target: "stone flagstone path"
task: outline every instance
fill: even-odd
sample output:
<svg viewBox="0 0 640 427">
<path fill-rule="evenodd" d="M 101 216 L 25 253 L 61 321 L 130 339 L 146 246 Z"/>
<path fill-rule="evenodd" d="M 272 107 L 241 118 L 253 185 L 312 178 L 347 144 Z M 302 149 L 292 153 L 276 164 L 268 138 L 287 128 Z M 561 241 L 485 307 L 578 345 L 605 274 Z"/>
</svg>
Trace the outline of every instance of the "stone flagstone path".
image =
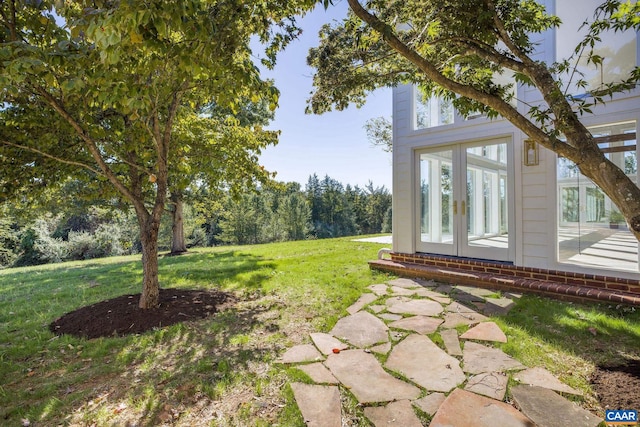
<svg viewBox="0 0 640 427">
<path fill-rule="evenodd" d="M 490 344 L 508 341 L 508 337 L 485 315 L 506 314 L 513 306 L 513 299 L 520 295 L 508 294 L 496 300 L 492 291 L 465 286 L 453 286 L 407 279 L 394 279 L 385 284 L 372 285 L 347 311 L 349 315 L 339 320 L 329 333 L 310 333 L 310 343 L 293 347 L 282 355 L 278 362 L 294 365 L 306 374 L 314 384 L 291 383 L 295 399 L 307 426 L 342 426 L 341 393 L 351 393 L 363 408 L 364 416 L 375 426 L 419 427 L 425 425 L 436 427 L 516 426 L 520 427 L 555 426 L 596 427 L 602 420 L 563 397 L 560 393 L 579 395 L 577 391 L 564 384 L 544 368 L 527 367 Z M 438 332 L 443 342 L 442 348 L 426 335 Z M 459 336 L 455 327 L 469 325 L 468 330 Z M 507 384 L 510 378 L 521 385 L 512 386 L 507 396 Z M 423 424 L 419 416 L 425 419 L 424 414 L 432 418 L 429 424 Z M 386 361 L 382 364 L 376 355 Z"/>
</svg>

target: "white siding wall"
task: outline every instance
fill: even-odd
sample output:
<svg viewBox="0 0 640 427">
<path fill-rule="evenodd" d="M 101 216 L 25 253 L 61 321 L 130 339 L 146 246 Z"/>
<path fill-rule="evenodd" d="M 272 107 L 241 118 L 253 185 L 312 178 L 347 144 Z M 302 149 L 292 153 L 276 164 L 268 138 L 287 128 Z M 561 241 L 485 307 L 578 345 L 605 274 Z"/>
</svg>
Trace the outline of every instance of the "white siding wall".
<svg viewBox="0 0 640 427">
<path fill-rule="evenodd" d="M 413 110 L 412 87 L 407 85 L 395 88 L 393 92 L 393 136 L 394 140 L 393 157 L 393 250 L 397 252 L 415 253 L 415 245 L 414 230 L 412 226 L 415 222 L 414 191 L 413 151 L 406 136 L 410 134 L 413 127 Z"/>
<path fill-rule="evenodd" d="M 539 160 L 539 166 L 521 166 L 521 186 L 516 187 L 522 202 L 520 212 L 516 213 L 523 219 L 519 226 L 521 233 L 516 241 L 516 264 L 541 268 L 549 268 L 549 263 L 556 259 L 556 246 L 549 243 L 555 240 L 555 165 L 556 159 L 555 154 L 540 147 Z M 539 35 L 534 42 L 538 44 L 538 50 L 532 59 L 552 62 L 555 57 L 555 41 L 552 30 Z M 542 104 L 542 97 L 536 89 L 529 87 L 521 87 L 518 94 L 524 102 L 519 104 L 519 111 L 526 115 L 529 105 Z M 547 0 L 543 2 L 550 13 L 554 13 L 554 0 Z M 523 158 L 521 153 L 519 158 L 513 159 L 522 165 Z M 518 144 L 522 153 L 522 139 Z"/>
</svg>

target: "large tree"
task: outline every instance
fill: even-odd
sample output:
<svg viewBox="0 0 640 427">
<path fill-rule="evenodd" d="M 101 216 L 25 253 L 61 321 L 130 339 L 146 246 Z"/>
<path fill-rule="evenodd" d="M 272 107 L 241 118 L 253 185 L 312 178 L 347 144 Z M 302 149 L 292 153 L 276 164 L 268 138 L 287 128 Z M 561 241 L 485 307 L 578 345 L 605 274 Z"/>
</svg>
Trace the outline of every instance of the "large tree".
<svg viewBox="0 0 640 427">
<path fill-rule="evenodd" d="M 157 251 L 158 230 L 169 192 L 169 176 L 176 163 L 176 156 L 183 148 L 173 136 L 177 116 L 211 102 L 233 109 L 246 97 L 266 98 L 275 105 L 278 95 L 270 83 L 262 81 L 251 57 L 250 40 L 257 36 L 266 46 L 266 61 L 273 63 L 276 52 L 298 33 L 293 15 L 312 6 L 313 2 L 305 0 L 206 1 L 202 0 L 132 2 L 113 0 L 80 1 L 6 0 L 0 3 L 0 89 L 3 99 L 0 121 L 10 114 L 12 131 L 2 132 L 0 140 L 5 148 L 38 154 L 44 160 L 41 165 L 53 171 L 50 160 L 87 170 L 98 180 L 107 181 L 135 210 L 140 230 L 144 276 L 140 308 L 157 307 L 159 294 Z M 43 139 L 28 133 L 34 123 L 41 123 L 43 110 L 47 112 L 47 126 L 55 133 L 64 132 L 65 137 Z M 14 139 L 21 132 L 28 137 Z"/>
<path fill-rule="evenodd" d="M 574 162 L 581 172 L 601 188 L 620 209 L 635 236 L 640 240 L 640 188 L 615 164 L 608 159 L 581 120 L 582 115 L 591 113 L 591 108 L 617 93 L 635 89 L 640 79 L 640 71 L 638 67 L 618 81 L 592 88 L 586 97 L 574 97 L 565 83 L 572 75 L 578 87 L 586 87 L 586 83 L 574 66 L 577 57 L 582 56 L 590 65 L 601 65 L 604 59 L 595 51 L 605 31 L 638 31 L 640 27 L 640 5 L 634 1 L 605 0 L 586 27 L 589 33 L 576 48 L 574 57 L 550 65 L 534 59 L 536 34 L 561 25 L 558 18 L 547 13 L 541 4 L 533 0 L 371 0 L 363 4 L 357 0 L 348 0 L 351 11 L 347 19 L 333 26 L 327 25 L 322 28 L 320 46 L 310 50 L 308 63 L 316 69 L 314 80 L 315 91 L 309 101 L 309 110 L 315 113 L 344 108 L 351 103 L 363 104 L 367 93 L 379 87 L 410 83 L 418 85 L 425 94 L 439 96 L 449 100 L 464 115 L 481 112 L 491 117 L 502 116 L 539 144 Z M 518 83 L 537 89 L 543 101 L 523 113 L 511 104 L 513 93 L 509 85 L 499 83 L 495 76 L 511 71 Z M 331 0 L 324 0 L 327 7 Z"/>
</svg>

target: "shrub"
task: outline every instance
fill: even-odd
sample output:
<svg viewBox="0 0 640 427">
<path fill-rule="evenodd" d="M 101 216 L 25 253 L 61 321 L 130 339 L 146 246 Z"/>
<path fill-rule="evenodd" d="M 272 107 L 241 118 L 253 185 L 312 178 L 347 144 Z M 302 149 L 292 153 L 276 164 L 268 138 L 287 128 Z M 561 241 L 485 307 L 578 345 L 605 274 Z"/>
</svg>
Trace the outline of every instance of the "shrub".
<svg viewBox="0 0 640 427">
<path fill-rule="evenodd" d="M 70 260 L 81 260 L 95 258 L 93 255 L 96 251 L 94 238 L 90 233 L 83 231 L 78 232 L 74 231 L 70 231 L 68 235 L 68 245 L 69 249 L 68 258 Z"/>
<path fill-rule="evenodd" d="M 36 253 L 39 253 L 41 263 L 56 263 L 66 260 L 69 252 L 68 244 L 60 238 L 52 237 L 57 227 L 57 218 L 53 217 L 44 217 L 36 220 L 33 228 L 36 236 L 34 246 Z"/>
<path fill-rule="evenodd" d="M 86 231 L 76 232 L 70 231 L 68 245 L 69 250 L 68 259 L 73 260 L 78 260 L 98 258 L 121 255 L 125 253 L 123 246 L 121 229 L 115 224 L 100 224 L 94 233 L 84 232 Z"/>
</svg>

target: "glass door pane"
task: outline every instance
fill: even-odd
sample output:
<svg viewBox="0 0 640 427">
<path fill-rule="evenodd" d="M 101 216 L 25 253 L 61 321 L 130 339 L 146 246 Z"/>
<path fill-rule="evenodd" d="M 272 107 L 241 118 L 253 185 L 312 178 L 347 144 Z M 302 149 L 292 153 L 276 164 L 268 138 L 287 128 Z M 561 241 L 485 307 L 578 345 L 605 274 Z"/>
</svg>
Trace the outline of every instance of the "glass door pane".
<svg viewBox="0 0 640 427">
<path fill-rule="evenodd" d="M 509 245 L 508 238 L 508 188 L 507 147 L 506 143 L 467 147 L 464 152 L 466 167 L 466 198 L 463 209 L 466 216 L 466 246 L 470 248 L 484 248 L 507 249 Z M 485 252 L 483 257 L 500 258 L 498 255 Z M 468 250 L 462 250 L 472 256 Z"/>
<path fill-rule="evenodd" d="M 454 222 L 453 175 L 452 150 L 440 151 L 420 154 L 419 161 L 419 197 L 420 205 L 419 209 L 420 251 L 438 251 L 438 253 L 452 254 L 454 239 Z M 448 247 L 444 249 L 443 245 Z"/>
</svg>

